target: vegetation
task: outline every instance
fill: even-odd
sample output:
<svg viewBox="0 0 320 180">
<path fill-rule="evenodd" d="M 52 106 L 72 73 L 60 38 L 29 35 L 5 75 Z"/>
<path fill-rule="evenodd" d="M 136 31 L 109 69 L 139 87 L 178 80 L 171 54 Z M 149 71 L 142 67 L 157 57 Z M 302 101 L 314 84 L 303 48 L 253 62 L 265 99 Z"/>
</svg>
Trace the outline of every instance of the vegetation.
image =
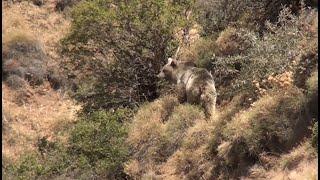
<svg viewBox="0 0 320 180">
<path fill-rule="evenodd" d="M 61 122 L 66 124 L 53 130 L 55 135 L 38 135 L 32 152 L 25 151 L 23 155 L 15 160 L 5 157 L 3 164 L 4 178 L 13 179 L 178 179 L 273 179 L 303 179 L 316 177 L 318 134 L 318 67 L 318 11 L 309 6 L 314 6 L 314 1 L 301 2 L 297 1 L 237 0 L 233 1 L 193 0 L 184 1 L 168 0 L 133 0 L 129 1 L 101 0 L 61 0 L 56 3 L 56 11 L 64 11 L 65 7 L 70 8 L 70 18 L 68 12 L 64 15 L 71 19 L 71 26 L 67 34 L 55 48 L 59 48 L 58 58 L 61 71 L 48 65 L 54 56 L 47 53 L 40 39 L 25 32 L 17 31 L 8 32 L 3 42 L 3 75 L 4 88 L 10 98 L 6 98 L 6 107 L 16 107 L 11 104 L 27 107 L 40 102 L 31 97 L 44 91 L 50 96 L 49 87 L 56 90 L 65 88 L 69 93 L 81 106 L 72 122 Z M 199 67 L 205 68 L 213 74 L 218 95 L 217 109 L 212 118 L 205 118 L 203 110 L 197 105 L 179 102 L 173 86 L 159 80 L 156 76 L 169 57 L 174 57 L 177 47 L 181 47 L 176 57 L 181 61 L 192 61 Z M 5 109 L 4 134 L 14 134 L 6 138 L 6 145 L 18 144 L 20 137 L 14 121 L 20 122 L 23 113 L 12 113 Z M 46 114 L 55 111 L 56 106 L 52 105 Z M 48 3 L 43 3 L 39 8 L 48 7 Z M 34 114 L 25 114 L 26 118 Z M 64 97 L 57 100 L 57 105 Z"/>
<path fill-rule="evenodd" d="M 93 176 L 101 178 L 120 178 L 126 176 L 123 174 L 122 167 L 123 163 L 127 160 L 128 154 L 128 150 L 125 144 L 126 133 L 126 129 L 122 122 L 126 120 L 126 111 L 123 110 L 112 113 L 100 111 L 86 117 L 81 118 L 72 131 L 68 144 L 64 145 L 56 141 L 50 141 L 44 137 L 40 139 L 37 144 L 38 148 L 38 153 L 28 153 L 18 162 L 14 164 L 9 163 L 4 166 L 5 170 L 10 173 L 11 177 L 22 179 L 49 178 L 55 176 L 61 176 L 65 175 L 77 178 L 88 178 Z"/>
<path fill-rule="evenodd" d="M 147 100 L 152 100 L 158 97 L 157 90 L 158 89 L 156 75 L 168 56 L 172 55 L 173 51 L 176 46 L 174 36 L 177 30 L 185 24 L 183 12 L 185 7 L 184 3 L 165 1 L 132 1 L 128 2 L 120 1 L 84 1 L 74 8 L 72 15 L 73 21 L 71 32 L 63 41 L 63 53 L 70 55 L 70 60 L 62 64 L 68 73 L 73 73 L 78 83 L 79 89 L 76 95 L 77 99 L 85 104 L 85 110 L 97 109 L 102 108 L 134 107 Z"/>
<path fill-rule="evenodd" d="M 317 150 L 318 152 L 318 122 L 316 122 L 313 127 L 312 132 L 313 130 L 312 137 L 312 142 L 313 148 L 314 146 Z"/>
</svg>

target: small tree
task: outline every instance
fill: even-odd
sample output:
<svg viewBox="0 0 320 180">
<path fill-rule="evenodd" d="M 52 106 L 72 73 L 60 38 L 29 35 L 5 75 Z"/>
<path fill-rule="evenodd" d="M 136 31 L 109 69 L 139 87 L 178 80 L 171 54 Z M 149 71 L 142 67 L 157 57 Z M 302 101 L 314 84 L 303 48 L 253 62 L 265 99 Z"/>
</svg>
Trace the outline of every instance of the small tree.
<svg viewBox="0 0 320 180">
<path fill-rule="evenodd" d="M 69 72 L 73 72 L 72 76 L 78 81 L 79 89 L 76 96 L 81 102 L 85 102 L 85 110 L 104 108 L 118 107 L 122 106 L 129 107 L 133 107 L 141 102 L 154 99 L 158 96 L 157 91 L 157 83 L 156 75 L 168 56 L 172 55 L 177 43 L 174 36 L 186 23 L 184 13 L 185 9 L 193 2 L 191 0 L 183 2 L 163 0 L 158 1 L 146 0 L 121 1 L 107 0 L 95 0 L 91 1 L 84 1 L 74 8 L 72 12 L 72 27 L 71 32 L 62 42 L 63 46 L 62 53 L 71 58 L 61 64 Z"/>
</svg>

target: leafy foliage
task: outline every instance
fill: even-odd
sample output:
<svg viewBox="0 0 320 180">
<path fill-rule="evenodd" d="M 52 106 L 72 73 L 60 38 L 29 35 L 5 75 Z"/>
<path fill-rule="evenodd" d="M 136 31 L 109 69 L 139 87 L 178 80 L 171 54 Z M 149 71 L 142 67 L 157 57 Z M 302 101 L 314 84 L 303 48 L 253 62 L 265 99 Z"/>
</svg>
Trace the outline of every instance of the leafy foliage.
<svg viewBox="0 0 320 180">
<path fill-rule="evenodd" d="M 231 26 L 222 31 L 217 39 L 211 39 L 217 48 L 208 47 L 206 50 L 208 56 L 198 56 L 198 64 L 202 64 L 213 73 L 218 91 L 220 95 L 218 100 L 228 100 L 241 91 L 248 93 L 253 97 L 257 96 L 256 92 L 255 82 L 259 82 L 263 89 L 268 89 L 272 87 L 268 83 L 268 77 L 277 75 L 291 71 L 294 73 L 294 83 L 300 87 L 305 87 L 297 84 L 304 84 L 308 76 L 310 76 L 312 67 L 316 65 L 317 53 L 316 49 L 317 43 L 311 39 L 317 39 L 317 34 L 313 32 L 313 28 L 318 26 L 312 21 L 316 16 L 316 12 L 305 8 L 301 9 L 300 16 L 296 16 L 291 12 L 289 8 L 285 8 L 280 13 L 277 23 L 266 23 L 267 29 L 262 37 L 257 33 L 251 29 L 239 27 L 235 28 Z M 199 45 L 199 52 L 204 51 Z M 308 40 L 309 44 L 306 43 Z"/>
<path fill-rule="evenodd" d="M 120 106 L 131 107 L 135 106 L 142 101 L 155 99 L 158 96 L 157 91 L 157 83 L 156 75 L 168 56 L 173 54 L 173 49 L 176 45 L 174 38 L 177 29 L 185 24 L 183 11 L 186 4 L 190 4 L 189 1 L 182 3 L 166 1 L 167 0 L 155 1 L 148 0 L 140 1 L 136 0 L 127 2 L 127 1 L 96 0 L 92 1 L 84 1 L 74 8 L 72 15 L 73 20 L 71 32 L 68 37 L 63 40 L 63 53 L 68 55 L 72 58 L 62 64 L 69 73 L 73 72 L 80 87 L 76 96 L 79 101 L 85 102 L 86 110 L 103 108 L 120 107 Z"/>
</svg>

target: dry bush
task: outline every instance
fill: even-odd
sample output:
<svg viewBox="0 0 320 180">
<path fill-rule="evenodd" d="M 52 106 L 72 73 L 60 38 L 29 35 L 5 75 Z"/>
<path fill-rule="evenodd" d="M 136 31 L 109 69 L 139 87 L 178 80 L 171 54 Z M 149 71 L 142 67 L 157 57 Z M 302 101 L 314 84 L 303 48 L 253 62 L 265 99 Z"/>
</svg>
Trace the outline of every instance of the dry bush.
<svg viewBox="0 0 320 180">
<path fill-rule="evenodd" d="M 161 172 L 166 175 L 173 175 L 177 176 L 176 179 L 193 179 L 206 178 L 210 178 L 212 166 L 214 165 L 214 162 L 210 161 L 210 156 L 208 153 L 208 147 L 211 135 L 213 131 L 213 126 L 209 123 L 205 121 L 195 121 L 195 125 L 191 127 L 185 131 L 185 135 L 182 139 L 182 147 L 175 151 L 175 152 L 167 161 L 161 168 Z"/>
<path fill-rule="evenodd" d="M 164 112 L 172 111 L 171 106 L 170 109 L 166 109 L 162 104 L 170 101 L 172 102 L 177 101 L 175 98 L 169 97 L 164 97 L 163 99 L 159 99 L 152 103 L 149 103 L 141 107 L 135 116 L 130 127 L 127 141 L 131 147 L 131 150 L 133 154 L 132 159 L 126 166 L 126 172 L 130 175 L 136 177 L 140 177 L 148 171 L 153 169 L 157 162 L 162 161 L 166 158 L 164 145 L 167 143 L 164 132 L 165 126 L 162 122 L 164 121 L 162 114 Z"/>
<path fill-rule="evenodd" d="M 176 151 L 176 153 L 172 155 L 165 165 L 163 165 L 161 170 L 166 174 L 166 176 L 170 175 L 176 178 L 173 179 L 197 179 L 206 178 L 210 179 L 211 170 L 212 166 L 212 162 L 208 161 L 205 153 L 206 151 L 205 147 L 201 146 L 196 149 L 190 150 L 184 150 L 186 149 Z M 167 178 L 170 179 L 172 178 Z"/>
<path fill-rule="evenodd" d="M 27 85 L 26 81 L 24 79 L 17 75 L 13 74 L 14 75 L 11 75 L 7 78 L 5 82 L 6 82 L 7 85 L 13 89 L 17 90 L 18 89 L 24 89 Z"/>
<path fill-rule="evenodd" d="M 40 42 L 34 37 L 36 36 L 20 31 L 14 31 L 10 33 L 6 33 L 3 43 L 4 49 L 2 53 L 3 61 L 3 71 L 4 79 L 13 74 L 25 79 L 32 85 L 38 85 L 42 84 L 46 76 L 47 69 L 46 68 L 47 59 L 42 46 Z"/>
<path fill-rule="evenodd" d="M 293 88 L 283 91 L 273 93 L 264 96 L 256 102 L 250 110 L 241 113 L 234 117 L 233 121 L 229 122 L 224 130 L 225 137 L 234 141 L 241 139 L 248 147 L 250 154 L 257 155 L 264 151 L 278 152 L 290 148 L 298 142 L 301 138 L 305 136 L 308 131 L 307 127 L 312 122 L 305 115 L 305 110 L 304 106 L 306 102 L 305 97 L 299 89 L 293 87 Z"/>
<path fill-rule="evenodd" d="M 310 77 L 307 81 L 306 83 L 307 85 L 308 92 L 311 96 L 311 94 L 315 94 L 318 93 L 318 70 L 317 70 L 313 72 Z"/>
<path fill-rule="evenodd" d="M 313 147 L 316 148 L 317 152 L 318 150 L 318 122 L 316 122 L 313 127 L 312 130 L 313 132 L 312 133 L 311 142 Z"/>
<path fill-rule="evenodd" d="M 246 37 L 247 33 L 247 30 L 243 29 L 238 29 L 231 27 L 227 27 L 226 29 L 222 31 L 216 41 L 217 46 L 219 50 L 218 53 L 219 54 L 223 56 L 234 55 L 236 55 L 240 53 L 245 53 L 246 50 L 250 47 L 252 43 L 248 37 Z"/>
<path fill-rule="evenodd" d="M 25 105 L 30 103 L 31 101 L 30 97 L 33 95 L 27 88 L 23 89 L 20 89 L 15 92 L 15 96 L 14 97 L 13 102 L 19 106 Z"/>
<path fill-rule="evenodd" d="M 291 170 L 295 168 L 304 160 L 310 161 L 311 160 L 315 158 L 316 158 L 316 153 L 311 144 L 309 143 L 311 142 L 306 141 L 301 144 L 296 148 L 291 151 L 290 153 L 286 154 L 285 154 L 279 158 L 278 162 L 276 167 L 277 167 L 282 170 Z"/>
<path fill-rule="evenodd" d="M 51 87 L 55 90 L 59 89 L 66 86 L 67 85 L 67 81 L 66 78 L 63 73 L 56 69 L 56 68 L 53 67 L 48 70 L 47 79 L 50 84 Z"/>
<path fill-rule="evenodd" d="M 216 84 L 219 95 L 218 101 L 224 100 L 228 100 L 232 97 L 240 92 L 245 92 L 251 94 L 251 98 L 258 97 L 259 93 L 255 85 L 256 82 L 263 86 L 264 81 L 268 81 L 268 77 L 272 76 L 276 78 L 280 78 L 278 85 L 283 86 L 287 83 L 292 84 L 291 75 L 289 72 L 293 72 L 293 85 L 300 87 L 305 88 L 305 82 L 313 70 L 317 65 L 318 54 L 316 50 L 318 46 L 317 42 L 318 36 L 315 32 L 317 16 L 317 11 L 302 8 L 299 16 L 295 16 L 288 8 L 284 8 L 279 15 L 279 20 L 275 23 L 266 23 L 267 30 L 262 37 L 253 31 L 234 26 L 235 29 L 229 28 L 230 34 L 235 33 L 240 37 L 250 44 L 246 51 L 247 46 L 242 44 L 238 44 L 231 41 L 231 43 L 222 43 L 216 47 L 221 48 L 225 46 L 227 50 L 232 50 L 231 45 L 235 44 L 240 46 L 239 49 L 243 49 L 240 54 L 236 54 L 228 56 L 223 56 L 216 53 L 206 60 L 211 64 L 208 69 L 212 71 Z M 227 29 L 226 33 L 222 32 L 216 43 L 224 42 L 222 37 L 229 37 Z M 285 81 L 281 80 L 281 77 L 275 77 L 281 74 L 285 75 L 286 71 L 289 75 Z M 266 90 L 273 87 L 261 87 Z M 206 52 L 210 55 L 213 52 Z"/>
<path fill-rule="evenodd" d="M 177 58 L 181 61 L 184 61 L 198 63 L 196 64 L 200 67 L 204 67 L 209 68 L 210 66 L 210 62 L 206 61 L 215 53 L 217 48 L 215 42 L 208 38 L 200 38 L 189 46 L 181 49 L 179 54 L 179 58 Z"/>
<path fill-rule="evenodd" d="M 300 145 L 289 152 L 283 154 L 279 157 L 271 154 L 267 155 L 263 155 L 264 159 L 268 159 L 272 165 L 272 169 L 265 166 L 266 161 L 264 160 L 254 166 L 251 167 L 248 174 L 247 174 L 245 179 L 270 179 L 274 180 L 281 179 L 316 179 L 318 163 L 317 162 L 317 155 L 315 151 L 311 146 L 310 141 L 303 141 Z"/>
</svg>

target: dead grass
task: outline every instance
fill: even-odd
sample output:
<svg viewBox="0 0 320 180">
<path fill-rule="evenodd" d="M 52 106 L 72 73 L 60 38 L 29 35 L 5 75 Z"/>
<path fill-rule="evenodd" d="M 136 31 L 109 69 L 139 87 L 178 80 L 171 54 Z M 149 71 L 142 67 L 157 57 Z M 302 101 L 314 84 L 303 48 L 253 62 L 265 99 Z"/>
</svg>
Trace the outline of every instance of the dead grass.
<svg viewBox="0 0 320 180">
<path fill-rule="evenodd" d="M 67 124 L 73 123 L 75 120 L 75 112 L 79 107 L 75 106 L 74 102 L 70 101 L 68 98 L 49 88 L 42 86 L 36 89 L 29 89 L 30 93 L 29 99 L 30 103 L 21 105 L 14 103 L 17 93 L 16 91 L 12 91 L 10 88 L 3 84 L 2 86 L 3 94 L 3 108 L 6 116 L 11 117 L 6 119 L 10 125 L 10 129 L 3 133 L 3 142 L 2 147 L 4 156 L 14 160 L 17 160 L 21 154 L 29 150 L 35 150 L 35 144 L 38 138 L 48 136 L 51 138 L 59 138 L 66 139 L 65 135 L 59 134 L 60 132 L 56 130 Z"/>
<path fill-rule="evenodd" d="M 309 141 L 305 141 L 288 153 L 281 156 L 277 158 L 273 158 L 273 164 L 272 168 L 267 169 L 262 166 L 257 165 L 252 167 L 248 176 L 242 178 L 246 180 L 253 179 L 270 179 L 274 180 L 287 179 L 298 180 L 302 179 L 307 180 L 313 180 L 317 179 L 318 167 L 317 154 L 314 149 L 311 145 Z"/>
<path fill-rule="evenodd" d="M 186 140 L 186 136 L 196 136 L 197 139 L 201 140 L 203 135 L 199 128 L 190 132 L 191 134 L 187 133 L 190 128 L 195 128 L 198 126 L 203 127 L 197 123 L 207 123 L 204 119 L 204 114 L 199 107 L 193 106 L 189 104 L 178 104 L 176 98 L 171 96 L 166 96 L 159 99 L 140 108 L 134 119 L 130 125 L 130 129 L 128 137 L 128 143 L 130 144 L 133 155 L 131 160 L 126 164 L 126 172 L 134 177 L 147 179 L 151 177 L 155 177 L 167 172 L 160 172 L 160 168 L 177 150 L 183 146 L 196 146 L 189 141 L 183 142 Z M 166 114 L 167 120 L 165 120 L 162 114 Z"/>
<path fill-rule="evenodd" d="M 283 91 L 279 91 L 263 97 L 255 103 L 254 103 L 252 108 L 237 115 L 233 119 L 226 127 L 224 130 L 224 134 L 229 138 L 233 139 L 244 138 L 252 154 L 263 152 L 265 150 L 276 152 L 284 148 L 287 148 L 291 146 L 301 138 L 307 129 L 307 126 L 310 125 L 310 119 L 306 119 L 305 114 L 304 105 L 306 102 L 304 95 L 297 88 L 294 88 Z"/>
<path fill-rule="evenodd" d="M 303 167 L 299 164 L 306 158 L 310 160 L 315 156 L 309 156 L 307 151 L 301 154 L 302 150 L 296 151 L 287 156 L 274 156 L 283 152 L 278 150 L 284 147 L 288 148 L 301 140 L 301 133 L 306 132 L 307 125 L 298 121 L 304 121 L 301 115 L 302 107 L 305 102 L 305 97 L 299 89 L 292 87 L 272 92 L 268 92 L 248 109 L 244 108 L 242 103 L 245 95 L 236 96 L 230 103 L 222 104 L 213 118 L 209 121 L 204 121 L 203 112 L 196 107 L 186 104 L 175 104 L 176 99 L 171 96 L 165 96 L 140 108 L 131 124 L 128 141 L 132 151 L 132 159 L 126 163 L 126 172 L 132 177 L 140 179 L 223 179 L 230 179 L 242 176 L 245 180 L 253 177 L 266 178 L 271 177 L 271 166 L 287 171 L 295 170 L 300 166 L 307 174 L 307 166 Z M 163 122 L 162 113 L 167 114 L 167 120 Z M 298 122 L 299 129 L 293 126 Z"/>
<path fill-rule="evenodd" d="M 235 55 L 240 53 L 241 52 L 242 53 L 251 46 L 250 39 L 246 39 L 248 38 L 244 36 L 245 32 L 245 30 L 241 29 L 237 29 L 232 27 L 228 27 L 223 31 L 222 31 L 216 41 L 217 46 L 219 49 L 219 53 L 222 55 L 228 56 L 229 55 Z"/>
<path fill-rule="evenodd" d="M 29 150 L 35 150 L 35 146 L 37 139 L 47 135 L 49 139 L 56 138 L 66 139 L 65 135 L 61 134 L 66 127 L 75 120 L 75 110 L 79 108 L 70 100 L 64 95 L 52 90 L 49 85 L 46 83 L 38 87 L 32 88 L 28 86 L 20 91 L 15 91 L 3 84 L 2 86 L 3 94 L 3 108 L 7 120 L 10 125 L 3 134 L 3 156 L 13 160 L 17 160 L 21 154 Z M 50 61 L 46 65 L 49 67 L 55 67 L 61 59 L 57 52 L 59 40 L 65 35 L 68 30 L 70 22 L 63 15 L 54 11 L 55 4 L 55 0 L 48 0 L 41 8 L 25 1 L 12 4 L 2 1 L 2 16 L 3 18 L 2 27 L 3 45 L 13 41 L 18 42 L 18 41 L 29 42 L 32 44 L 36 41 L 42 44 L 43 51 Z M 10 50 L 9 47 L 4 46 L 4 52 Z"/>
<path fill-rule="evenodd" d="M 55 66 L 57 62 L 61 60 L 57 52 L 57 49 L 59 45 L 59 40 L 63 38 L 68 31 L 70 25 L 70 21 L 64 17 L 64 15 L 54 11 L 55 5 L 55 0 L 49 0 L 40 8 L 31 3 L 29 4 L 25 1 L 8 6 L 4 6 L 3 7 L 2 15 L 3 19 L 2 26 L 3 24 L 2 36 L 5 37 L 9 34 L 13 32 L 22 32 L 36 38 L 44 44 L 44 50 L 46 53 L 52 60 L 49 65 Z M 2 2 L 3 5 L 6 3 Z"/>
</svg>

